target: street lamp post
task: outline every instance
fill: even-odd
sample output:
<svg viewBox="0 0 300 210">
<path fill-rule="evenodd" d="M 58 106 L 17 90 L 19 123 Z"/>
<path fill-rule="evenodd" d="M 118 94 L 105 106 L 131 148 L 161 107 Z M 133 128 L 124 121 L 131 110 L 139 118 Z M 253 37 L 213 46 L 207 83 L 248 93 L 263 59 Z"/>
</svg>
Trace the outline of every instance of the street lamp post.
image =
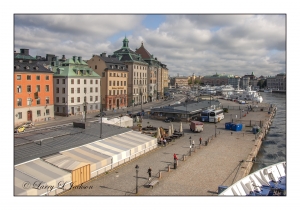
<svg viewBox="0 0 300 210">
<path fill-rule="evenodd" d="M 143 94 L 141 89 L 140 89 L 141 103 L 141 112 L 142 114 L 142 110 L 143 98 Z"/>
<path fill-rule="evenodd" d="M 136 194 L 138 194 L 138 178 L 139 166 L 137 165 L 135 166 L 136 172 Z"/>
<path fill-rule="evenodd" d="M 217 134 L 216 133 L 217 125 L 215 125 L 215 138 Z"/>
</svg>

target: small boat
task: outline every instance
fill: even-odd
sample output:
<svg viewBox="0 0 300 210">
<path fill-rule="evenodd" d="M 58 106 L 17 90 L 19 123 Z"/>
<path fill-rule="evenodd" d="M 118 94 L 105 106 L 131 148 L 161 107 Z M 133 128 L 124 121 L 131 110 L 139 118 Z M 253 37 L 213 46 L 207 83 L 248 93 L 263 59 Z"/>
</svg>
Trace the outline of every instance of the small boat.
<svg viewBox="0 0 300 210">
<path fill-rule="evenodd" d="M 257 171 L 243 178 L 224 190 L 218 195 L 223 196 L 286 196 L 286 162 L 284 161 L 264 168 Z"/>
<path fill-rule="evenodd" d="M 268 93 L 272 93 L 272 89 L 264 89 L 264 92 Z"/>
</svg>

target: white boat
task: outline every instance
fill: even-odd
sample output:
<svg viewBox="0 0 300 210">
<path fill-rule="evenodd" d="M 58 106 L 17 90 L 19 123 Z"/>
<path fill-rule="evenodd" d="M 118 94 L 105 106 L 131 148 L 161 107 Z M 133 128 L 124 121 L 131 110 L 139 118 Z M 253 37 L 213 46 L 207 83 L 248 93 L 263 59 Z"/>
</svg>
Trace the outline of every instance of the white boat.
<svg viewBox="0 0 300 210">
<path fill-rule="evenodd" d="M 284 161 L 264 168 L 257 171 L 243 178 L 232 185 L 223 191 L 218 195 L 223 196 L 267 196 L 286 195 L 286 162 Z"/>
<path fill-rule="evenodd" d="M 264 89 L 264 92 L 271 93 L 272 93 L 272 89 Z"/>
<path fill-rule="evenodd" d="M 245 89 L 247 90 L 236 89 L 232 95 L 230 95 L 231 100 L 232 99 L 241 100 L 251 101 L 255 102 L 262 103 L 263 99 L 261 95 L 256 91 L 251 90 L 251 86 L 249 86 Z"/>
</svg>

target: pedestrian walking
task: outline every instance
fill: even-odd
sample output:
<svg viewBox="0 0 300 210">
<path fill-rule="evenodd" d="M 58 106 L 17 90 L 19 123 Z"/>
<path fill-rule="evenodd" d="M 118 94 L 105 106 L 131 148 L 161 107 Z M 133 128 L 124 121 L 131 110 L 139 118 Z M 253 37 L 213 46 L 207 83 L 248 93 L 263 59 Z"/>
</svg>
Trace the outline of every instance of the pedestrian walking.
<svg viewBox="0 0 300 210">
<path fill-rule="evenodd" d="M 195 143 L 193 139 L 192 144 L 192 148 L 194 148 Z"/>
<path fill-rule="evenodd" d="M 173 158 L 174 156 L 174 161 L 178 160 L 176 153 L 174 153 Z"/>
<path fill-rule="evenodd" d="M 190 144 L 191 146 L 192 142 L 191 136 L 189 138 Z"/>
<path fill-rule="evenodd" d="M 202 140 L 201 136 L 199 139 L 199 140 L 201 146 Z"/>
<path fill-rule="evenodd" d="M 164 146 L 166 146 L 167 142 L 165 138 L 163 141 Z"/>
<path fill-rule="evenodd" d="M 149 180 L 151 179 L 151 174 L 152 170 L 150 166 L 147 172 L 149 175 L 148 181 Z"/>
</svg>

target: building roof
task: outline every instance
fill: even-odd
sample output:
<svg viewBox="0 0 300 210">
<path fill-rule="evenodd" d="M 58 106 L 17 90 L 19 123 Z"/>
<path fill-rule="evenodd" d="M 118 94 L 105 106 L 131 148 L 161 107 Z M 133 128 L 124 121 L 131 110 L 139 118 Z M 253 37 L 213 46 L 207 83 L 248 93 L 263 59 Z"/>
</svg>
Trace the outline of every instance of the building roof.
<svg viewBox="0 0 300 210">
<path fill-rule="evenodd" d="M 142 58 L 145 59 L 150 59 L 154 57 L 146 50 L 146 49 L 143 44 L 143 41 L 141 44 L 141 47 L 135 51 L 136 53 L 141 54 Z"/>
<path fill-rule="evenodd" d="M 14 63 L 14 72 L 25 72 L 32 73 L 36 72 L 41 73 L 53 73 L 50 69 L 46 68 L 46 67 L 43 62 L 37 61 L 30 62 L 26 62 L 22 61 L 22 62 L 16 60 Z"/>
<path fill-rule="evenodd" d="M 100 140 L 100 125 L 97 120 L 97 122 L 91 123 L 90 127 L 85 129 L 73 127 L 72 123 L 69 126 L 48 128 L 17 134 L 14 137 L 14 164 L 17 164 L 45 156 L 51 155 L 61 151 L 80 146 L 95 141 Z M 124 133 L 131 130 L 129 129 L 103 123 L 102 126 L 102 139 L 118 134 Z"/>
<path fill-rule="evenodd" d="M 155 112 L 170 113 L 180 113 L 185 114 L 187 111 L 189 115 L 190 114 L 201 112 L 199 111 L 206 109 L 210 106 L 210 102 L 212 106 L 213 105 L 219 106 L 221 103 L 217 100 L 203 100 L 205 101 L 197 102 L 192 102 L 187 104 L 187 106 L 183 104 L 183 105 L 165 106 L 166 107 L 155 108 L 151 109 L 151 112 Z"/>
<path fill-rule="evenodd" d="M 54 77 L 60 77 L 58 76 L 65 77 L 96 77 L 100 78 L 100 76 L 91 68 L 89 68 L 88 64 L 79 57 L 81 59 L 77 59 L 77 56 L 73 56 L 73 58 L 67 59 L 60 65 L 53 66 Z"/>
<path fill-rule="evenodd" d="M 29 54 L 29 49 L 20 49 L 20 53 L 16 53 L 15 51 L 14 55 L 14 59 L 17 60 L 37 60 L 37 59 L 30 55 Z"/>
</svg>

